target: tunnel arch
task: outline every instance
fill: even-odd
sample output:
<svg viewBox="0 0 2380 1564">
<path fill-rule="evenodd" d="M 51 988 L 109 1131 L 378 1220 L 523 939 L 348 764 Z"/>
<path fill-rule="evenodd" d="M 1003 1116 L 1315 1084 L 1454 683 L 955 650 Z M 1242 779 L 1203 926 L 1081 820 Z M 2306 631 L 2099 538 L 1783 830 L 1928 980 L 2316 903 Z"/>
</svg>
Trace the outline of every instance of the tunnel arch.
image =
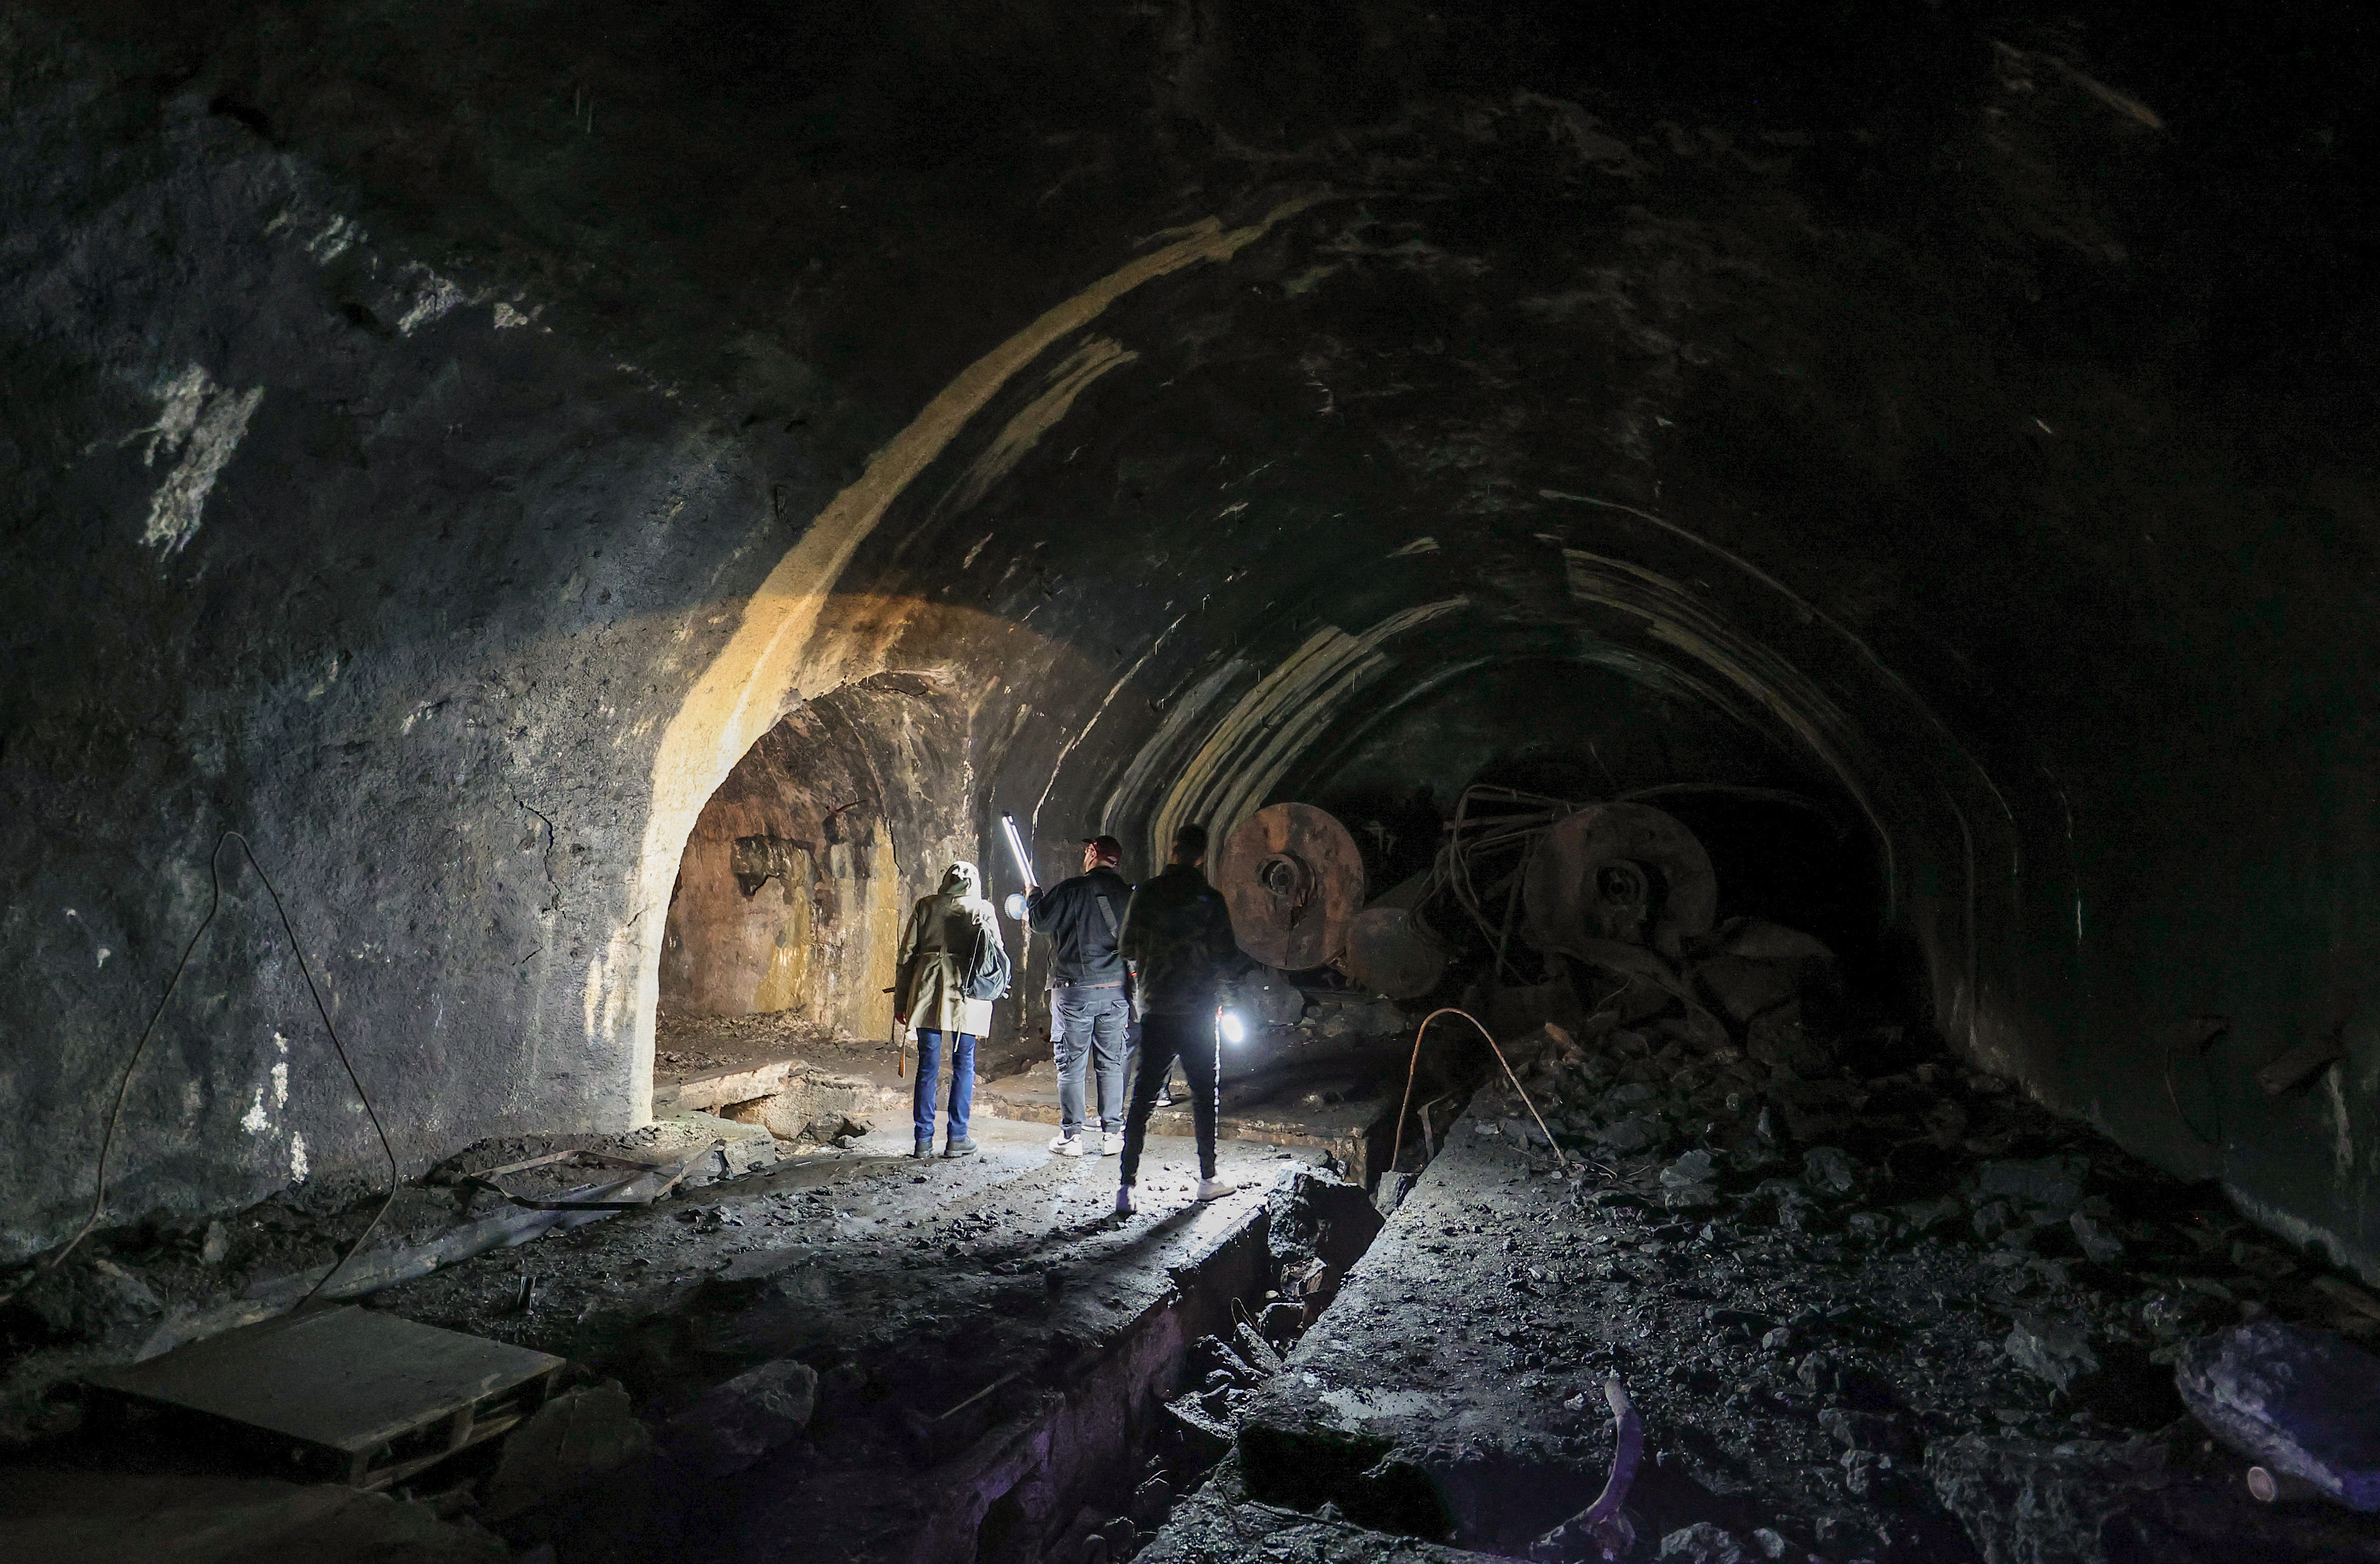
<svg viewBox="0 0 2380 1564">
<path fill-rule="evenodd" d="M 624 1120 L 633 1126 L 651 1118 L 653 1023 L 658 999 L 662 937 L 645 923 L 648 911 L 669 905 L 669 890 L 700 810 L 749 749 L 804 695 L 883 672 L 865 653 L 818 633 L 845 568 L 892 505 L 1013 378 L 1128 292 L 1181 268 L 1230 259 L 1306 202 L 1293 200 L 1275 206 L 1256 223 L 1230 229 L 1213 216 L 1160 238 L 1171 239 L 1057 304 L 959 373 L 904 429 L 872 457 L 862 474 L 818 516 L 748 600 L 734 634 L 675 708 L 654 750 L 651 802 L 636 870 L 635 910 L 587 968 L 582 988 L 589 1042 L 625 1037 Z M 1056 387 L 1036 402 L 1040 417 L 1062 417 L 1088 377 L 1123 360 L 1112 354 L 1062 364 Z M 994 480 L 1038 435 L 1031 415 L 1022 413 L 1002 430 L 988 470 Z"/>
<path fill-rule="evenodd" d="M 791 708 L 892 669 L 942 681 L 971 714 L 989 679 L 1012 686 L 968 725 L 965 831 L 1014 809 L 1055 839 L 1103 824 L 1141 844 L 1183 747 L 1326 623 L 1351 636 L 1417 604 L 1460 594 L 1548 642 L 1588 615 L 1602 643 L 1556 648 L 1752 714 L 1744 682 L 1571 597 L 1563 550 L 1657 573 L 1795 670 L 1850 726 L 1788 700 L 1869 796 L 1895 860 L 1886 893 L 1927 960 L 1936 1015 L 1967 1054 L 2168 1165 L 2221 1176 L 2374 1253 L 2371 1020 L 2348 1020 L 2373 947 L 2365 546 L 2374 513 L 2358 342 L 2370 296 L 2339 263 L 2371 183 L 2298 138 L 2298 67 L 2271 78 L 2269 137 L 2111 113 L 2089 60 L 2024 80 L 1949 14 L 1791 31 L 1757 102 L 1718 89 L 1681 34 L 1616 69 L 1607 18 L 1543 50 L 1412 42 L 1414 67 L 1284 116 L 1249 53 L 1191 83 L 1142 31 L 922 40 L 903 26 L 818 54 L 815 82 L 880 108 L 832 147 L 696 31 L 621 15 L 589 49 L 654 92 L 556 157 L 551 125 L 482 111 L 579 20 L 535 5 L 473 30 L 473 47 L 391 51 L 326 17 L 310 71 L 268 70 L 232 6 L 56 15 L 11 135 L 30 167 L 7 434 L 27 457 L 12 621 L 23 627 L 0 776 L 12 801 L 11 1025 L 43 1043 L 0 1090 L 32 1134 L 1 1170 L 34 1244 L 78 1221 L 76 1179 L 38 1149 L 94 1126 L 153 954 L 194 911 L 215 830 L 240 825 L 303 886 L 361 1046 L 384 1068 L 415 1165 L 477 1135 L 638 1118 L 654 947 L 685 836 L 722 776 Z M 290 997 L 270 967 L 226 955 L 204 1042 L 135 1084 L 133 1199 L 188 1215 L 285 1185 L 291 1162 L 242 1122 Z M 2238 1141 L 2210 1143 L 2156 1085 L 2168 1028 L 2229 1017 L 2203 1070 Z M 2261 1062 L 2338 1032 L 2355 1057 L 2338 1098 L 2263 1094 Z M 334 1103 L 308 1129 L 317 1171 L 379 1166 Z M 1349 715 L 1512 645 L 1397 666 Z M 1339 728 L 1327 723 L 1280 787 L 1317 787 Z M 1944 92 L 1870 92 L 1921 55 Z M 987 618 L 944 633 L 917 606 L 962 603 Z M 159 547 L 159 505 L 199 525 Z"/>
</svg>

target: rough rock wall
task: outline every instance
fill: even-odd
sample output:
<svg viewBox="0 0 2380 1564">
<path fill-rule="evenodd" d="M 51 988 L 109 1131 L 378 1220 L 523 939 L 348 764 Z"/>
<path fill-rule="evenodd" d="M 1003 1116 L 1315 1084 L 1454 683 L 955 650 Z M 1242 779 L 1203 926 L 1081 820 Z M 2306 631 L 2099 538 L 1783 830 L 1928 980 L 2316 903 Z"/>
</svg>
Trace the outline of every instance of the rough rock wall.
<svg viewBox="0 0 2380 1564">
<path fill-rule="evenodd" d="M 695 1014 L 735 1015 L 788 1010 L 825 1024 L 873 1028 L 874 1016 L 854 1007 L 864 984 L 892 963 L 901 911 L 892 841 L 878 801 L 863 792 L 850 797 L 852 779 L 825 774 L 818 746 L 805 755 L 800 739 L 815 734 L 787 732 L 791 717 L 775 728 L 736 767 L 698 817 L 680 866 L 662 957 L 660 1005 Z"/>
<path fill-rule="evenodd" d="M 504 319 L 504 305 L 381 254 L 283 158 L 198 102 L 166 101 L 138 128 L 91 123 L 115 108 L 105 98 L 19 110 L 5 147 L 9 408 L 8 696 L 5 1020 L 12 1043 L 0 1108 L 14 1128 L 0 1185 L 12 1250 L 40 1241 L 88 1191 L 101 1115 L 147 1012 L 210 900 L 209 854 L 222 830 L 244 831 L 278 886 L 370 1090 L 413 1158 L 489 1131 L 571 1118 L 625 1126 L 636 1113 L 618 1030 L 589 1025 L 581 1000 L 588 963 L 625 912 L 617 881 L 591 872 L 642 824 L 617 755 L 660 677 L 714 639 L 677 608 L 713 591 L 768 508 L 745 452 L 685 438 L 658 393 L 575 343 Z M 130 1089 L 114 1175 L 128 1208 L 192 1213 L 377 1155 L 258 888 L 229 847 L 219 854 L 230 904 L 195 957 Z"/>
</svg>

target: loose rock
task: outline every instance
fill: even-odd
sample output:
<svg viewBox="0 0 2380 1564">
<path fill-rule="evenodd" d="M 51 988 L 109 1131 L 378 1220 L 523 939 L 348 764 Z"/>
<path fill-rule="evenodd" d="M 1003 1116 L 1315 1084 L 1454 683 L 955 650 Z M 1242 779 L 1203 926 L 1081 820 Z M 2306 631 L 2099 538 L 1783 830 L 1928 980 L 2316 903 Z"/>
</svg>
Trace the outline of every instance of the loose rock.
<svg viewBox="0 0 2380 1564">
<path fill-rule="evenodd" d="M 2160 1462 L 2153 1447 L 2076 1440 L 2052 1447 L 2027 1440 L 1968 1436 L 1935 1446 L 1926 1456 L 1925 1472 L 1943 1505 L 1956 1516 L 1987 1564 L 2109 1564 L 2100 1535 L 2107 1520 L 2136 1495 L 2164 1482 Z"/>
<path fill-rule="evenodd" d="M 566 1501 L 649 1453 L 654 1445 L 650 1432 L 635 1416 L 625 1389 L 615 1381 L 567 1392 L 548 1401 L 505 1439 L 498 1469 L 492 1479 L 480 1513 L 491 1521 L 503 1521 L 543 1506 Z"/>
<path fill-rule="evenodd" d="M 1855 1193 L 1861 1186 L 1861 1174 L 1857 1163 L 1843 1150 L 1831 1146 L 1816 1146 L 1803 1154 L 1804 1181 L 1812 1191 L 1832 1198 L 1844 1198 Z"/>
<path fill-rule="evenodd" d="M 706 1476 L 724 1476 L 747 1468 L 766 1454 L 798 1438 L 807 1427 L 816 1403 L 818 1375 L 808 1364 L 784 1359 L 763 1364 L 718 1386 L 687 1411 L 672 1420 L 664 1431 L 663 1443 L 671 1459 Z"/>
<path fill-rule="evenodd" d="M 2253 1322 L 2185 1347 L 2178 1362 L 2177 1387 L 2192 1414 L 2225 1443 L 2261 1463 L 2305 1480 L 2342 1504 L 2364 1511 L 2380 1510 L 2380 1361 L 2334 1333 L 2266 1319 Z"/>
<path fill-rule="evenodd" d="M 1674 1531 L 1662 1537 L 1658 1557 L 1663 1560 L 1679 1560 L 1685 1564 L 1745 1564 L 1755 1556 L 1730 1533 L 1716 1524 L 1705 1521 Z"/>
<path fill-rule="evenodd" d="M 1977 1171 L 1977 1188 L 1983 1195 L 2009 1198 L 2025 1204 L 2044 1207 L 2061 1216 L 2081 1204 L 2088 1163 L 2078 1157 L 2055 1157 L 2030 1161 L 2003 1161 L 1985 1163 Z"/>
<path fill-rule="evenodd" d="M 2030 1315 L 2019 1315 L 2003 1346 L 2010 1356 L 2021 1367 L 2051 1384 L 2058 1391 L 2070 1394 L 2078 1382 L 2101 1372 L 2103 1365 L 2082 1331 L 2072 1326 L 2053 1323 Z"/>
</svg>

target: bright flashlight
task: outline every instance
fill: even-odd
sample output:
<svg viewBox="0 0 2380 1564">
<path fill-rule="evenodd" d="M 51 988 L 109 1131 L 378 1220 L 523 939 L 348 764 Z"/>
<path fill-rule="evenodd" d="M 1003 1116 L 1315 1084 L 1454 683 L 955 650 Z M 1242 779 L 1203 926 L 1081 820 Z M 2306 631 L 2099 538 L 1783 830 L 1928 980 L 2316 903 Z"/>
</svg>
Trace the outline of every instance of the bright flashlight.
<svg viewBox="0 0 2380 1564">
<path fill-rule="evenodd" d="M 1218 1022 L 1222 1041 L 1235 1045 L 1245 1042 L 1247 1034 L 1247 1027 L 1243 1018 L 1235 1011 L 1228 1009 L 1219 1010 Z"/>
<path fill-rule="evenodd" d="M 1026 852 L 1017 825 L 1012 814 L 1003 813 L 1001 818 L 1007 844 L 1021 877 L 1028 888 L 1034 887 L 1036 884 L 1029 860 Z"/>
</svg>

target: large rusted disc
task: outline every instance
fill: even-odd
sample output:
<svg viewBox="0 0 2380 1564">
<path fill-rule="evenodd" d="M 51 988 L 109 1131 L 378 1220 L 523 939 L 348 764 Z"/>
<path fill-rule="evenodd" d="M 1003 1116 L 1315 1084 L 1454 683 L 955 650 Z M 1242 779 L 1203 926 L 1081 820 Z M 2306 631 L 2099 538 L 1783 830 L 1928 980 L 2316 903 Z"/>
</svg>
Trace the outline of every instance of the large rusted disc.
<svg viewBox="0 0 2380 1564">
<path fill-rule="evenodd" d="M 1366 875 L 1354 840 L 1331 814 L 1304 803 L 1281 803 L 1266 807 L 1232 831 L 1215 865 L 1213 882 L 1226 898 L 1240 948 L 1256 961 L 1292 972 L 1329 964 L 1345 950 L 1349 922 L 1364 903 Z"/>
<path fill-rule="evenodd" d="M 1419 924 L 1409 908 L 1374 906 L 1356 914 L 1350 923 L 1345 962 L 1347 976 L 1359 986 L 1394 999 L 1417 997 L 1437 986 L 1444 972 L 1448 960 L 1446 950 Z"/>
<path fill-rule="evenodd" d="M 1591 806 L 1559 822 L 1537 841 L 1527 863 L 1524 884 L 1524 937 L 1538 951 L 1585 956 L 1589 941 L 1614 940 L 1650 947 L 1675 960 L 1683 941 L 1710 932 L 1718 900 L 1715 876 L 1706 851 L 1690 831 L 1671 815 L 1644 804 L 1613 802 Z"/>
</svg>

